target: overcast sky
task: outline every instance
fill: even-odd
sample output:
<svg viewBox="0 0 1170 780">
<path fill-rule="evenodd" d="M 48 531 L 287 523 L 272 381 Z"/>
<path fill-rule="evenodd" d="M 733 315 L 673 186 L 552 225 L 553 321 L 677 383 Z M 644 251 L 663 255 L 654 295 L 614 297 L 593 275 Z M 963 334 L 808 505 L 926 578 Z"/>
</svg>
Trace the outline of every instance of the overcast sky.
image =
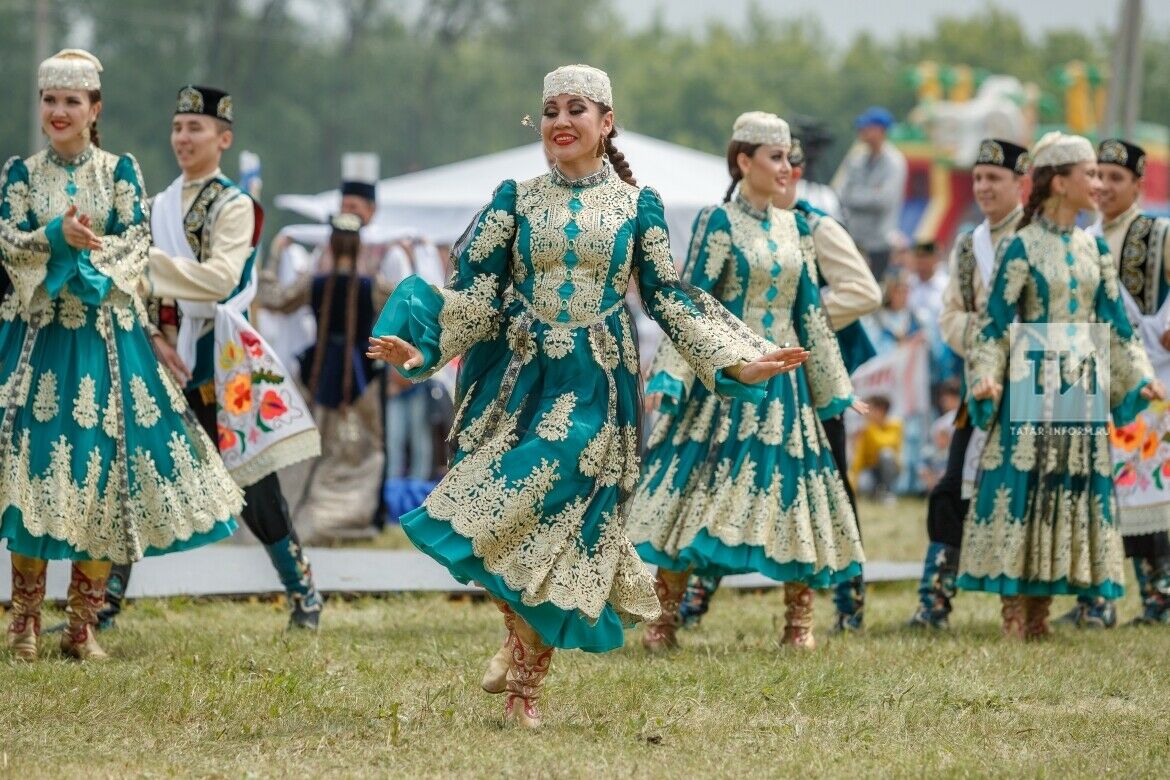
<svg viewBox="0 0 1170 780">
<path fill-rule="evenodd" d="M 937 16 L 967 16 L 995 6 L 1009 9 L 1020 18 L 1030 34 L 1038 35 L 1047 30 L 1073 27 L 1092 34 L 1112 31 L 1117 26 L 1122 0 L 1022 0 L 994 3 L 983 0 L 757 0 L 758 5 L 772 15 L 784 18 L 816 18 L 834 41 L 845 45 L 859 32 L 867 30 L 881 39 L 893 39 L 900 33 L 929 33 Z M 752 0 L 617 0 L 615 4 L 631 26 L 642 26 L 649 22 L 656 10 L 662 7 L 667 24 L 678 29 L 702 29 L 706 20 L 716 17 L 736 26 L 744 24 Z M 1144 0 L 1144 26 L 1170 26 L 1170 0 Z"/>
</svg>

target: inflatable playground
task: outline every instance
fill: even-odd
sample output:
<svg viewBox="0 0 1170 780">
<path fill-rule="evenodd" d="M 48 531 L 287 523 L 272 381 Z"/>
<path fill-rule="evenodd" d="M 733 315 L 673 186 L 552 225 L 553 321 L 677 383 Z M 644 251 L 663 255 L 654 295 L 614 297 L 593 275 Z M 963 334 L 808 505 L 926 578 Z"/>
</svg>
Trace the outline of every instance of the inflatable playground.
<svg viewBox="0 0 1170 780">
<path fill-rule="evenodd" d="M 900 231 L 912 241 L 933 241 L 946 248 L 961 229 L 979 222 L 981 218 L 972 198 L 970 169 L 982 137 L 1000 137 L 1029 146 L 1044 133 L 1054 129 L 1074 132 L 1098 141 L 1105 108 L 1105 80 L 1096 69 L 1073 61 L 1054 76 L 1060 96 L 1044 95 L 1036 85 L 1026 85 L 1011 76 L 981 74 L 968 67 L 944 67 L 928 62 L 921 64 L 911 78 L 917 90 L 918 103 L 905 120 L 891 129 L 890 138 L 908 159 L 907 195 L 900 222 Z M 1153 213 L 1170 216 L 1170 127 L 1139 121 L 1131 138 L 1149 153 L 1144 182 L 1144 208 Z M 1055 124 L 1038 121 L 1041 116 L 1062 116 L 1063 121 Z"/>
</svg>

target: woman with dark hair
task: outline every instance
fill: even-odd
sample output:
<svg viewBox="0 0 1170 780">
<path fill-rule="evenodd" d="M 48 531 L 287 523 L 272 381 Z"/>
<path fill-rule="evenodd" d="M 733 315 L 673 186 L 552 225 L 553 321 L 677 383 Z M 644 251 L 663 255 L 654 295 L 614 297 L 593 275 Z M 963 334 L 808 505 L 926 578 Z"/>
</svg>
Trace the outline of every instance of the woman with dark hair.
<svg viewBox="0 0 1170 780">
<path fill-rule="evenodd" d="M 687 280 L 716 297 L 759 336 L 775 343 L 796 343 L 815 351 L 805 367 L 767 382 L 763 399 L 722 399 L 694 381 L 694 374 L 668 342 L 660 348 L 651 371 L 647 401 L 664 412 L 652 433 L 643 476 L 632 503 L 627 532 L 643 559 L 658 566 L 656 588 L 664 613 L 647 627 L 642 643 L 653 652 L 677 646 L 678 608 L 690 572 L 710 576 L 755 572 L 785 583 L 786 622 L 781 643 L 813 650 L 811 588 L 826 588 L 859 575 L 863 556 L 856 519 L 820 420 L 839 416 L 854 402 L 852 385 L 811 275 L 812 237 L 802 214 L 772 206 L 772 199 L 790 185 L 788 153 L 791 140 L 787 122 L 772 114 L 749 112 L 737 118 L 726 156 L 732 181 L 723 204 L 703 210 L 696 219 L 687 266 Z"/>
<path fill-rule="evenodd" d="M 375 321 L 376 280 L 357 271 L 357 260 L 361 252 L 361 220 L 354 214 L 339 214 L 332 217 L 329 244 L 332 262 L 328 272 L 305 277 L 293 286 L 281 287 L 270 272 L 263 274 L 259 299 L 268 310 L 290 313 L 308 304 L 316 319 L 316 342 L 299 356 L 301 374 L 321 436 L 322 455 L 312 466 L 295 512 L 309 535 L 346 528 L 371 528 L 380 497 L 371 485 L 380 485 L 384 459 L 378 406 L 361 402 L 367 388 L 377 377 L 372 360 L 365 355 L 365 339 Z"/>
<path fill-rule="evenodd" d="M 1049 634 L 1048 616 L 1053 595 L 1116 598 L 1123 593 L 1123 547 L 1115 516 L 1108 420 L 1124 426 L 1150 401 L 1165 396 L 1139 338 L 1133 331 L 1122 306 L 1116 268 L 1105 243 L 1075 226 L 1078 212 L 1094 208 L 1093 196 L 1097 181 L 1095 149 L 1087 139 L 1055 132 L 1045 135 L 1033 149 L 1032 189 L 1017 231 L 1000 260 L 980 331 L 974 336 L 968 359 L 971 419 L 990 433 L 980 460 L 981 477 L 964 527 L 958 587 L 1001 594 L 1004 634 L 1013 639 L 1038 639 Z"/>
<path fill-rule="evenodd" d="M 0 399 L 0 534 L 12 552 L 13 604 L 7 639 L 15 658 L 36 660 L 47 559 L 73 561 L 62 652 L 81 660 L 106 658 L 93 633 L 111 564 L 194 547 L 231 535 L 243 496 L 168 371 L 159 365 L 144 327 L 146 315 L 137 293 L 151 243 L 141 175 L 134 157 L 113 155 L 99 148 L 95 125 L 101 109 L 100 62 L 90 53 L 69 48 L 42 62 L 38 72 L 41 120 L 50 147 L 26 160 L 11 158 L 0 175 L 0 255 L 14 285 L 0 306 Z"/>
<path fill-rule="evenodd" d="M 461 580 L 481 583 L 504 613 L 508 636 L 483 677 L 485 690 L 507 694 L 505 713 L 529 728 L 540 723 L 535 703 L 555 647 L 604 652 L 622 645 L 624 627 L 659 616 L 652 580 L 624 533 L 626 503 L 639 476 L 639 362 L 624 293 L 635 277 L 643 302 L 710 389 L 759 401 L 763 388 L 752 386 L 803 362 L 803 349 L 776 349 L 743 326 L 711 297 L 678 281 L 660 199 L 652 189 L 638 187 L 622 154 L 616 150 L 612 93 L 608 76 L 596 68 L 574 64 L 545 76 L 540 130 L 555 163 L 548 173 L 524 182 L 505 181 L 453 251 L 456 267 L 451 284 L 441 291 L 412 276 L 396 288 L 373 332 L 370 355 L 388 361 L 410 378 L 423 378 L 462 353 L 453 466 L 421 508 L 403 517 L 402 526 L 412 541 Z"/>
</svg>

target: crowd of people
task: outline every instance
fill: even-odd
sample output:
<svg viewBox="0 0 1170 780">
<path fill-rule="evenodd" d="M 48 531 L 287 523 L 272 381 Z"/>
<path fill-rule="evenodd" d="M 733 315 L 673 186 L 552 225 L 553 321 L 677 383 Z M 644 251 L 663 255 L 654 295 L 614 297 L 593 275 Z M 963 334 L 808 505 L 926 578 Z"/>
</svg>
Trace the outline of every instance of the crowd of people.
<svg viewBox="0 0 1170 780">
<path fill-rule="evenodd" d="M 231 95 L 210 87 L 182 86 L 172 110 L 171 143 L 181 175 L 151 201 L 132 155 L 111 155 L 100 147 L 101 65 L 89 52 L 67 49 L 42 63 L 38 77 L 46 150 L 7 162 L 0 180 L 0 253 L 11 287 L 0 305 L 0 437 L 1 535 L 12 554 L 13 598 L 7 641 L 15 658 L 37 660 L 47 560 L 73 561 L 61 651 L 84 661 L 106 657 L 96 638 L 104 604 L 115 606 L 135 560 L 222 540 L 242 520 L 263 543 L 288 594 L 291 627 L 317 628 L 322 606 L 276 471 L 317 456 L 299 511 L 374 513 L 388 468 L 397 478 L 434 460 L 425 448 L 385 464 L 382 419 L 401 432 L 423 417 L 418 387 L 458 360 L 449 467 L 422 504 L 400 518 L 409 540 L 461 581 L 479 583 L 502 613 L 504 640 L 484 670 L 483 689 L 504 695 L 505 716 L 527 728 L 541 725 L 539 697 L 556 650 L 613 651 L 637 622 L 648 652 L 670 651 L 723 575 L 757 572 L 784 584 L 783 645 L 813 651 L 813 590 L 833 589 L 836 631 L 860 631 L 865 615 L 864 554 L 855 488 L 884 499 L 907 469 L 901 450 L 909 434 L 885 397 L 857 398 L 850 375 L 875 354 L 916 336 L 957 369 L 939 378 L 937 396 L 950 421 L 922 432 L 935 446 L 928 465 L 930 538 L 913 626 L 946 628 L 958 589 L 998 594 L 1008 638 L 1042 639 L 1054 595 L 1077 596 L 1070 623 L 1103 626 L 1124 586 L 1123 559 L 1133 557 L 1146 623 L 1170 623 L 1170 505 L 1140 490 L 1115 490 L 1115 448 L 1162 425 L 1166 394 L 1155 370 L 1167 353 L 1167 221 L 1144 215 L 1137 204 L 1146 154 L 1130 142 L 1048 133 L 1029 150 L 1003 139 L 985 139 L 974 166 L 974 194 L 985 221 L 956 240 L 949 269 L 939 268 L 938 247 L 919 243 L 899 266 L 893 239 L 906 165 L 886 137 L 890 113 L 870 108 L 857 120 L 861 147 L 845 162 L 840 221 L 796 195 L 806 160 L 785 119 L 747 110 L 729 128 L 727 193 L 697 216 L 685 263 L 673 258 L 661 200 L 620 151 L 610 79 L 593 66 L 563 65 L 545 76 L 539 129 L 552 166 L 543 176 L 501 182 L 453 250 L 448 282 L 423 269 L 410 245 L 397 248 L 403 272 L 390 281 L 359 238 L 374 204 L 369 182 L 353 182 L 313 271 L 283 281 L 255 268 L 263 211 L 219 166 L 236 118 Z M 317 327 L 295 374 L 247 318 L 254 299 L 282 315 L 308 307 Z M 665 331 L 645 380 L 628 295 Z M 1037 344 L 1008 337 L 1014 324 L 1060 335 L 1044 346 L 1045 394 L 1026 368 Z M 1108 380 L 1108 397 L 1086 392 L 1061 416 L 1051 408 L 1087 371 Z M 1097 236 L 1076 226 L 1078 215 L 1101 207 Z M 865 416 L 850 460 L 845 421 Z"/>
</svg>

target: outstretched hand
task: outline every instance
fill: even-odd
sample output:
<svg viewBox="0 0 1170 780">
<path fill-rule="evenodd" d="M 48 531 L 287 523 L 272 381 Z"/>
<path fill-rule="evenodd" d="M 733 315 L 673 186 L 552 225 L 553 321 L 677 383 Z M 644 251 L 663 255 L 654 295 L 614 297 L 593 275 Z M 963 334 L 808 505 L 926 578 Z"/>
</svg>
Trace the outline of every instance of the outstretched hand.
<svg viewBox="0 0 1170 780">
<path fill-rule="evenodd" d="M 76 205 L 70 205 L 62 218 L 62 231 L 65 241 L 72 247 L 79 250 L 87 250 L 96 251 L 102 248 L 101 239 L 92 231 L 90 217 L 85 214 L 78 216 L 78 209 Z"/>
<path fill-rule="evenodd" d="M 1144 386 L 1140 392 L 1141 397 L 1146 400 L 1165 400 L 1166 396 L 1166 389 L 1159 380 L 1156 379 Z"/>
<path fill-rule="evenodd" d="M 408 370 L 417 368 L 422 365 L 423 360 L 421 352 L 417 348 L 400 338 L 393 336 L 373 337 L 369 338 L 370 347 L 366 354 L 369 358 L 382 361 Z"/>
<path fill-rule="evenodd" d="M 730 367 L 724 370 L 731 378 L 745 384 L 756 384 L 765 381 L 778 374 L 792 371 L 807 360 L 810 353 L 802 347 L 785 347 L 766 354 L 752 362 Z"/>
<path fill-rule="evenodd" d="M 1003 392 L 1003 386 L 998 382 L 989 378 L 982 378 L 972 387 L 971 394 L 977 400 L 983 400 L 992 399 L 998 401 Z"/>
</svg>

